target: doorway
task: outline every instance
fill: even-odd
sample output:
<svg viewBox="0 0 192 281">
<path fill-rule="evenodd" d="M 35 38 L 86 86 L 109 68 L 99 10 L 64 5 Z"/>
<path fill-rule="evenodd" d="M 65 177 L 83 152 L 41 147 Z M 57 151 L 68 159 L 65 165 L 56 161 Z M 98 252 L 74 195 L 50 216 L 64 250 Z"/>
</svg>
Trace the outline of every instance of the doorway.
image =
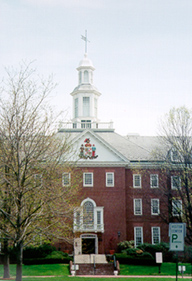
<svg viewBox="0 0 192 281">
<path fill-rule="evenodd" d="M 84 234 L 82 235 L 81 236 L 82 253 L 83 254 L 97 254 L 98 252 L 97 248 L 98 240 L 96 235 L 90 235 Z"/>
</svg>

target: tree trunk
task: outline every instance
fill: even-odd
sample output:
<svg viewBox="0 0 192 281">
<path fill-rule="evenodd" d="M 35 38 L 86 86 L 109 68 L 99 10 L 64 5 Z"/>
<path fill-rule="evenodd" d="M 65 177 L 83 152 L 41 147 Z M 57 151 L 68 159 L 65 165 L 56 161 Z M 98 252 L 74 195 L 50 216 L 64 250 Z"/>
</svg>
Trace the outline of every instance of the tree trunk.
<svg viewBox="0 0 192 281">
<path fill-rule="evenodd" d="M 4 273 L 3 278 L 8 278 L 6 279 L 10 278 L 9 262 L 9 254 L 8 245 L 8 241 L 6 238 L 3 243 L 3 251 L 4 255 L 3 260 Z"/>
<path fill-rule="evenodd" d="M 18 242 L 17 249 L 17 260 L 16 275 L 16 281 L 22 281 L 22 269 L 23 253 L 23 244 L 21 241 L 19 244 Z"/>
</svg>

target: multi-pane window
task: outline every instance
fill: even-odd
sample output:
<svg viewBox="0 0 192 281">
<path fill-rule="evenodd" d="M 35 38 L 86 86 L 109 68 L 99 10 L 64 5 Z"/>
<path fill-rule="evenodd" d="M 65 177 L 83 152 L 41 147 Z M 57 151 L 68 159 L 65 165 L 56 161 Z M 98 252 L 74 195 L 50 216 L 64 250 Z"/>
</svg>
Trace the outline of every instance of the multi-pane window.
<svg viewBox="0 0 192 281">
<path fill-rule="evenodd" d="M 90 201 L 88 201 L 84 203 L 83 210 L 83 223 L 85 227 L 85 225 L 89 228 L 93 228 L 94 224 L 94 206 L 92 202 Z"/>
<path fill-rule="evenodd" d="M 158 179 L 158 174 L 151 174 L 150 177 L 150 187 L 153 188 L 158 188 L 159 184 Z"/>
<path fill-rule="evenodd" d="M 151 199 L 151 214 L 154 215 L 159 215 L 160 211 L 159 210 L 159 199 Z"/>
<path fill-rule="evenodd" d="M 83 176 L 83 186 L 86 187 L 87 186 L 88 187 L 92 187 L 93 185 L 93 173 L 84 173 Z"/>
<path fill-rule="evenodd" d="M 171 176 L 171 187 L 172 189 L 176 189 L 177 190 L 181 188 L 181 180 L 180 176 Z"/>
<path fill-rule="evenodd" d="M 63 186 L 67 186 L 70 185 L 71 176 L 70 173 L 65 172 L 64 174 L 63 172 L 62 179 Z"/>
<path fill-rule="evenodd" d="M 134 174 L 133 177 L 133 187 L 136 188 L 141 188 L 141 175 L 137 174 Z"/>
<path fill-rule="evenodd" d="M 152 227 L 152 244 L 159 244 L 160 242 L 160 227 Z"/>
<path fill-rule="evenodd" d="M 90 98 L 88 97 L 83 97 L 83 116 L 85 117 L 90 116 Z"/>
<path fill-rule="evenodd" d="M 142 215 L 142 199 L 134 199 L 134 215 Z"/>
<path fill-rule="evenodd" d="M 134 227 L 134 241 L 135 247 L 140 246 L 138 245 L 143 244 L 143 228 L 141 227 Z"/>
<path fill-rule="evenodd" d="M 172 215 L 175 216 L 181 216 L 182 214 L 182 200 L 172 200 Z"/>
<path fill-rule="evenodd" d="M 114 187 L 114 173 L 112 172 L 107 172 L 106 175 L 106 186 L 109 187 Z"/>
<path fill-rule="evenodd" d="M 78 230 L 89 232 L 95 231 L 99 231 L 103 232 L 104 230 L 104 212 L 103 207 L 97 207 L 95 203 L 92 199 L 89 198 L 82 201 L 84 202 L 81 203 L 81 207 L 77 208 L 76 209 L 74 213 L 74 231 L 80 231 Z"/>
</svg>

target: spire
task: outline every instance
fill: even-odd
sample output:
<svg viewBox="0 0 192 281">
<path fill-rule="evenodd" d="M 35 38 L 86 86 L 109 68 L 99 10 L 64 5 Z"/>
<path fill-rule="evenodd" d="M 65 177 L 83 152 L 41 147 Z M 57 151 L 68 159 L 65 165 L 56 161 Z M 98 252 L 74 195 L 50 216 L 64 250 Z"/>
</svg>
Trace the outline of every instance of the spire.
<svg viewBox="0 0 192 281">
<path fill-rule="evenodd" d="M 89 42 L 90 44 L 90 42 L 87 38 L 87 30 L 85 30 L 85 36 L 81 35 L 81 39 L 85 41 L 85 54 L 87 54 L 87 43 Z"/>
</svg>

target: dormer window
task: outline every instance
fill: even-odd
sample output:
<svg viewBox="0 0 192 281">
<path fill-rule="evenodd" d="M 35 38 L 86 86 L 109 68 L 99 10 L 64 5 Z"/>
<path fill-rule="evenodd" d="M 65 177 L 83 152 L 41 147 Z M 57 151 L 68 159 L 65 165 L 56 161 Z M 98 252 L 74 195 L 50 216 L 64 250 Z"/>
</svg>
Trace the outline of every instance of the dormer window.
<svg viewBox="0 0 192 281">
<path fill-rule="evenodd" d="M 175 162 L 179 162 L 180 160 L 179 154 L 178 150 L 174 149 L 172 149 L 171 152 L 171 161 Z"/>
</svg>

